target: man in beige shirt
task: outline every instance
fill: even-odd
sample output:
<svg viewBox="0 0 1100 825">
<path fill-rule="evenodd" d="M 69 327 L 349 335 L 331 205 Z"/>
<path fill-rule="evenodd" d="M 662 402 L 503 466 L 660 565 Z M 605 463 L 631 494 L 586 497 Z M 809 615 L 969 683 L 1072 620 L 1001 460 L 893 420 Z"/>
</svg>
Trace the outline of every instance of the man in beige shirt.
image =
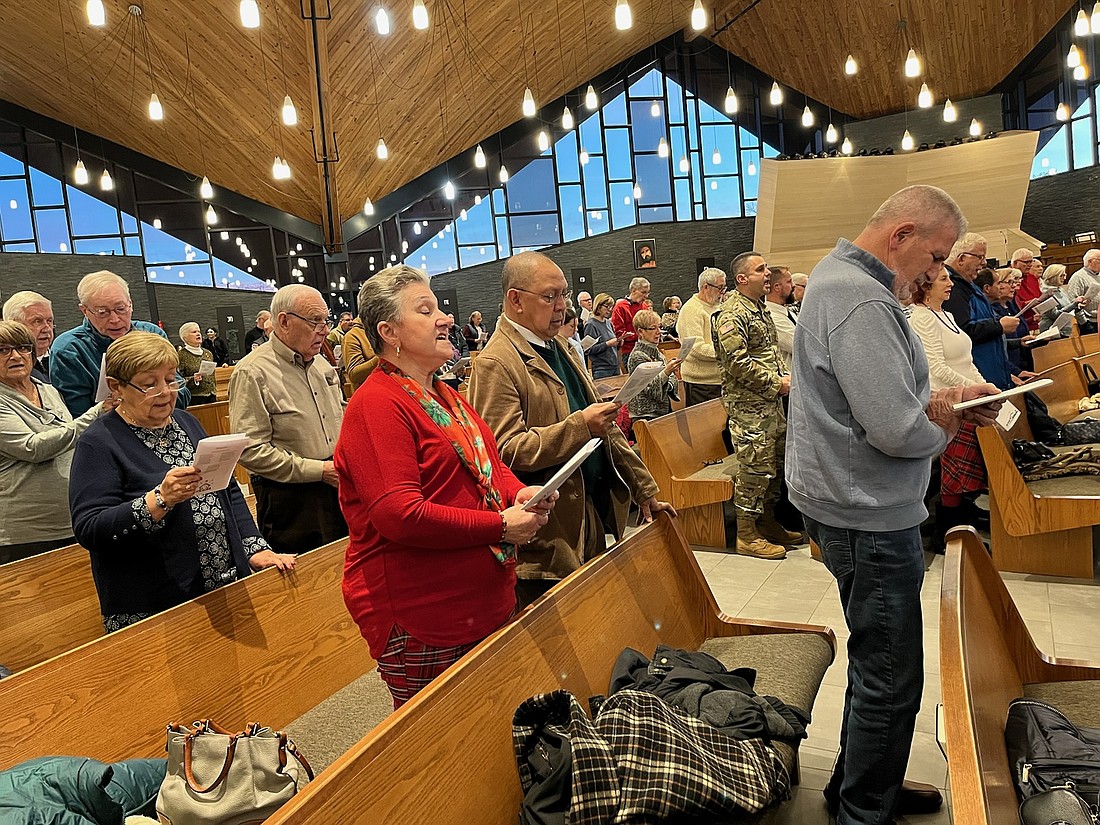
<svg viewBox="0 0 1100 825">
<path fill-rule="evenodd" d="M 727 276 L 721 269 L 711 267 L 703 270 L 698 277 L 698 292 L 683 305 L 677 318 L 677 330 L 681 341 L 689 337 L 696 337 L 696 343 L 681 367 L 681 376 L 685 386 L 685 407 L 721 397 L 721 377 L 711 333 L 711 318 L 726 292 Z"/>
<path fill-rule="evenodd" d="M 280 288 L 271 303 L 273 334 L 268 345 L 255 349 L 238 363 L 229 382 L 231 431 L 248 435 L 253 441 L 239 461 L 249 471 L 257 499 L 257 523 L 264 537 L 277 553 L 302 553 L 349 534 L 339 507 L 337 493 L 338 478 L 332 458 L 345 407 L 338 373 L 323 357 L 317 358 L 328 331 L 328 308 L 319 292 L 311 287 L 296 284 Z"/>
</svg>

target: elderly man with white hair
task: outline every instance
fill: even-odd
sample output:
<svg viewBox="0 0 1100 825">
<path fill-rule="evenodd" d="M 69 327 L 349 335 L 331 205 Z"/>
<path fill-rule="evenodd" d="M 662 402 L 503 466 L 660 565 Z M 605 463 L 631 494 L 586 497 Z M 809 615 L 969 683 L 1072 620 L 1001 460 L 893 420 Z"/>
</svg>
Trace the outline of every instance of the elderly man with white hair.
<svg viewBox="0 0 1100 825">
<path fill-rule="evenodd" d="M 231 430 L 249 436 L 252 442 L 239 461 L 249 471 L 256 496 L 258 526 L 265 539 L 279 553 L 302 553 L 348 535 L 348 529 L 340 510 L 337 493 L 338 478 L 333 457 L 344 414 L 344 402 L 340 377 L 324 357 L 317 357 L 328 334 L 328 307 L 318 290 L 300 283 L 279 288 L 271 302 L 272 335 L 268 344 L 253 349 L 236 365 L 228 386 Z"/>
<path fill-rule="evenodd" d="M 582 291 L 577 296 L 577 301 L 579 308 L 579 315 L 582 328 L 591 318 L 593 307 L 593 297 L 588 291 Z"/>
<path fill-rule="evenodd" d="M 63 333 L 54 340 L 50 352 L 50 381 L 61 394 L 66 406 L 74 417 L 78 417 L 95 405 L 103 361 L 107 348 L 112 342 L 135 330 L 153 333 L 167 339 L 167 334 L 154 323 L 132 319 L 133 305 L 126 281 L 113 272 L 102 270 L 83 276 L 77 287 L 77 295 L 84 320 L 80 325 Z M 177 396 L 176 407 L 185 409 L 190 401 L 190 391 L 184 383 Z"/>
<path fill-rule="evenodd" d="M 1093 325 L 1093 329 L 1086 331 L 1095 331 L 1095 325 L 1097 317 L 1098 301 L 1100 297 L 1100 249 L 1092 248 L 1083 255 L 1083 267 L 1073 274 L 1063 289 L 1072 301 L 1082 297 L 1088 296 L 1088 300 L 1084 307 L 1084 312 L 1089 321 Z M 1093 289 L 1093 295 L 1088 295 L 1090 288 Z"/>
<path fill-rule="evenodd" d="M 49 383 L 49 352 L 55 333 L 52 303 L 46 298 L 37 292 L 27 290 L 14 293 L 3 306 L 3 320 L 21 322 L 30 329 L 35 338 L 35 363 L 32 369 L 32 375 L 45 383 Z"/>
</svg>

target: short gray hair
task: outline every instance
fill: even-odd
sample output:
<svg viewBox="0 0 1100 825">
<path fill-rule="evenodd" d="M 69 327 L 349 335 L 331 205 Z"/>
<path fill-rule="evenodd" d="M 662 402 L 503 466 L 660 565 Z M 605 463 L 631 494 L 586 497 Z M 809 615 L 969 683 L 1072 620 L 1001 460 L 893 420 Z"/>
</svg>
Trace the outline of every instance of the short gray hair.
<svg viewBox="0 0 1100 825">
<path fill-rule="evenodd" d="M 501 278 L 502 286 L 502 294 L 506 294 L 511 289 L 519 289 L 528 282 L 533 271 L 539 266 L 546 262 L 553 264 L 553 260 L 543 253 L 535 251 L 528 251 L 513 255 L 506 260 L 503 266 Z"/>
<path fill-rule="evenodd" d="M 381 354 L 384 342 L 376 327 L 383 322 L 397 323 L 401 319 L 403 307 L 400 295 L 405 288 L 415 283 L 429 284 L 430 280 L 424 271 L 402 264 L 382 269 L 363 284 L 358 296 L 359 318 L 363 324 L 367 338 L 376 353 Z"/>
<path fill-rule="evenodd" d="M 638 276 L 631 279 L 628 290 L 628 292 L 633 292 L 644 288 L 651 285 L 648 279 Z"/>
<path fill-rule="evenodd" d="M 1093 248 L 1087 251 L 1084 255 L 1082 261 L 1085 265 L 1089 261 L 1097 257 L 1100 257 L 1100 249 Z"/>
<path fill-rule="evenodd" d="M 36 292 L 27 290 L 14 293 L 3 305 L 2 316 L 4 321 L 24 321 L 26 310 L 31 306 L 37 304 L 44 304 L 52 310 L 52 304 L 47 298 Z"/>
<path fill-rule="evenodd" d="M 258 312 L 256 316 L 255 321 L 256 326 L 261 326 L 263 321 L 268 317 L 270 317 L 271 313 L 268 309 L 263 309 Z"/>
<path fill-rule="evenodd" d="M 716 267 L 706 267 L 699 273 L 697 284 L 697 290 L 701 292 L 705 285 L 709 285 L 714 286 L 714 280 L 726 277 L 726 273 L 722 270 Z"/>
<path fill-rule="evenodd" d="M 953 227 L 957 238 L 967 230 L 967 221 L 958 205 L 949 194 L 939 187 L 920 184 L 903 188 L 890 197 L 881 205 L 868 222 L 868 227 L 876 227 L 888 223 L 902 221 L 909 221 L 914 223 L 922 230 L 944 226 Z"/>
<path fill-rule="evenodd" d="M 181 342 L 186 343 L 183 337 L 185 332 L 193 328 L 201 333 L 201 327 L 195 322 L 186 322 L 179 328 L 178 333 Z"/>
<path fill-rule="evenodd" d="M 1030 249 L 1024 248 L 1019 248 L 1013 252 L 1010 261 L 1014 262 L 1018 260 L 1022 260 L 1025 256 L 1030 256 L 1032 260 L 1034 258 L 1034 254 Z"/>
<path fill-rule="evenodd" d="M 280 313 L 293 311 L 305 295 L 321 295 L 314 287 L 303 284 L 290 284 L 278 289 L 272 299 L 270 311 L 273 318 L 277 318 Z"/>
<path fill-rule="evenodd" d="M 988 247 L 988 240 L 983 236 L 974 232 L 966 232 L 956 241 L 951 250 L 948 260 L 954 260 L 964 253 L 970 252 L 980 245 Z"/>
<path fill-rule="evenodd" d="M 129 299 L 130 295 L 129 287 L 126 281 L 118 275 L 108 270 L 102 270 L 85 275 L 78 284 L 77 291 L 78 301 L 83 305 L 87 306 L 87 302 L 106 288 L 112 286 L 120 286 Z"/>
</svg>

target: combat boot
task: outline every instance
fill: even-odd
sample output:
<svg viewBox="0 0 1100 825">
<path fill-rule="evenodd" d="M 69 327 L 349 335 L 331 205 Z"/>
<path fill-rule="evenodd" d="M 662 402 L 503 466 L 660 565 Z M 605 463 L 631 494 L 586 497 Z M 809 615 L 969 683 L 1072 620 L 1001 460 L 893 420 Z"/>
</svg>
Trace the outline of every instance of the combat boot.
<svg viewBox="0 0 1100 825">
<path fill-rule="evenodd" d="M 757 521 L 757 529 L 760 535 L 768 541 L 778 545 L 791 546 L 803 543 L 804 539 L 802 534 L 786 530 L 776 519 L 773 513 L 766 510 Z"/>
<path fill-rule="evenodd" d="M 786 558 L 786 549 L 782 546 L 771 543 L 757 533 L 756 519 L 745 517 L 737 517 L 737 529 L 736 550 L 737 554 L 760 558 L 780 560 Z"/>
</svg>

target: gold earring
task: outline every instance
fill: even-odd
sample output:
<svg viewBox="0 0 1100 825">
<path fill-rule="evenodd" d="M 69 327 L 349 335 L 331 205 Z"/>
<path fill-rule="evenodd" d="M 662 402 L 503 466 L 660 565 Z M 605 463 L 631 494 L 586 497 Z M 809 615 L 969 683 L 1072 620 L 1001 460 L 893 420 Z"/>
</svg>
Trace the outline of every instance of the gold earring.
<svg viewBox="0 0 1100 825">
<path fill-rule="evenodd" d="M 400 344 L 397 344 L 396 349 L 396 356 L 400 358 L 401 348 Z"/>
</svg>

